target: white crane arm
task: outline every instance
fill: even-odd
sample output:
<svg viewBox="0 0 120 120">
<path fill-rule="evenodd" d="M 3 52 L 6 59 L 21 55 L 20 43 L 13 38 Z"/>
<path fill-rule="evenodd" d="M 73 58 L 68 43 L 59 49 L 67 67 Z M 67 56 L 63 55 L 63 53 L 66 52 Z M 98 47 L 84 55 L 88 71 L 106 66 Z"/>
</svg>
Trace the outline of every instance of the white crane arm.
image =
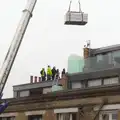
<svg viewBox="0 0 120 120">
<path fill-rule="evenodd" d="M 14 37 L 8 51 L 4 61 L 2 67 L 0 71 L 0 94 L 2 94 L 4 88 L 8 77 L 14 62 L 16 56 L 20 46 L 25 33 L 27 27 L 30 19 L 32 17 L 32 13 L 34 8 L 37 1 L 38 0 L 28 0 L 27 4 L 24 10 L 23 9 L 23 14 L 17 29 Z"/>
</svg>

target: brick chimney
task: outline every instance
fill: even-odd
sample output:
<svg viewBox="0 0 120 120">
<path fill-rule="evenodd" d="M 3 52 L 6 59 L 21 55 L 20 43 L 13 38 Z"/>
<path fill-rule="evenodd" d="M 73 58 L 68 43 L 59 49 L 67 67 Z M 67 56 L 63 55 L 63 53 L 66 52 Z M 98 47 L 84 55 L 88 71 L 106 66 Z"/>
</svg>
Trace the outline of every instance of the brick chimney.
<svg viewBox="0 0 120 120">
<path fill-rule="evenodd" d="M 39 77 L 39 82 L 41 82 L 41 77 Z"/>
<path fill-rule="evenodd" d="M 33 83 L 37 83 L 37 76 L 35 76 L 34 79 L 35 82 Z"/>
<path fill-rule="evenodd" d="M 64 89 L 67 89 L 68 83 L 68 78 L 65 74 L 59 81 L 60 82 L 58 83 L 62 85 Z"/>
<path fill-rule="evenodd" d="M 90 48 L 85 47 L 84 49 L 83 47 L 83 53 L 84 59 L 85 59 L 89 57 L 89 54 Z"/>
<path fill-rule="evenodd" d="M 30 76 L 30 83 L 33 83 L 33 76 Z"/>
</svg>

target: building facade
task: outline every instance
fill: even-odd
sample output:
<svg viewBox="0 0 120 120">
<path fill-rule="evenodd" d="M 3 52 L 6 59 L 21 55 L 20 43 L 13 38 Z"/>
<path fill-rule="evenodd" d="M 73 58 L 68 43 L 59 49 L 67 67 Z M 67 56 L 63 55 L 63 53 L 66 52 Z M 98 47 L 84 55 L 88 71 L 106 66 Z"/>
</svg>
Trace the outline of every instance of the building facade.
<svg viewBox="0 0 120 120">
<path fill-rule="evenodd" d="M 84 48 L 84 52 L 85 64 L 84 68 L 83 68 L 85 72 L 89 72 L 101 70 L 107 69 L 109 68 L 120 67 L 120 45 L 114 45 L 112 46 L 104 47 L 96 49 Z"/>
<path fill-rule="evenodd" d="M 84 64 L 83 71 L 78 73 L 68 74 L 63 78 L 58 81 L 64 88 L 64 90 L 55 92 L 51 91 L 53 81 L 46 81 L 42 82 L 35 77 L 30 77 L 30 83 L 28 84 L 13 86 L 14 97 L 10 99 L 6 99 L 9 103 L 9 105 L 5 112 L 0 115 L 0 120 L 119 120 L 120 118 L 120 74 L 119 59 L 119 55 L 120 45 L 116 45 L 118 46 L 113 46 L 105 48 L 93 49 L 89 50 L 87 47 L 87 51 L 84 51 Z M 32 81 L 35 80 L 35 82 Z"/>
<path fill-rule="evenodd" d="M 7 101 L 11 102 L 10 103 L 9 106 L 4 113 L 0 115 L 0 119 L 3 120 L 50 120 L 48 119 L 57 120 L 94 120 L 116 120 L 120 118 L 119 116 L 120 102 L 120 96 L 119 92 L 120 88 L 120 85 L 112 85 L 114 86 L 107 87 L 95 88 L 91 88 L 79 90 L 70 90 L 62 92 L 52 93 L 46 94 L 41 96 L 27 97 L 22 97 L 18 99 L 13 98 Z"/>
</svg>

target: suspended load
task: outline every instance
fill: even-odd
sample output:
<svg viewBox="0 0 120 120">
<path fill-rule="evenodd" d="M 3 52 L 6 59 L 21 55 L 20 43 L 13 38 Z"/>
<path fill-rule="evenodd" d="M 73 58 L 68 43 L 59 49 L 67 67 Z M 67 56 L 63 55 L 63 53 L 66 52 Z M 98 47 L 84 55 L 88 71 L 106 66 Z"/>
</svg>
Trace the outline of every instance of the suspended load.
<svg viewBox="0 0 120 120">
<path fill-rule="evenodd" d="M 68 25 L 86 25 L 88 21 L 88 14 L 87 14 L 83 12 L 82 12 L 80 4 L 80 0 L 79 3 L 79 11 L 77 12 L 78 11 L 73 11 L 69 10 L 71 9 L 71 2 L 73 1 L 70 1 L 69 9 L 65 16 L 65 24 Z"/>
</svg>

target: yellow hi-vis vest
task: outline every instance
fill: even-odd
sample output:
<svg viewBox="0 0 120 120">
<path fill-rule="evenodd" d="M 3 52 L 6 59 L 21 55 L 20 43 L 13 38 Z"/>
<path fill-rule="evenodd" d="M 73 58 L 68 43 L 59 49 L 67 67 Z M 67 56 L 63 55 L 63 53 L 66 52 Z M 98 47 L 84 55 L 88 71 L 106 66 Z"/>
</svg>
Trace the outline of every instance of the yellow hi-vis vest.
<svg viewBox="0 0 120 120">
<path fill-rule="evenodd" d="M 47 73 L 47 74 L 51 76 L 52 74 L 51 68 L 49 67 L 48 66 Z"/>
<path fill-rule="evenodd" d="M 42 72 L 41 76 L 44 76 L 44 70 L 42 70 Z"/>
</svg>

